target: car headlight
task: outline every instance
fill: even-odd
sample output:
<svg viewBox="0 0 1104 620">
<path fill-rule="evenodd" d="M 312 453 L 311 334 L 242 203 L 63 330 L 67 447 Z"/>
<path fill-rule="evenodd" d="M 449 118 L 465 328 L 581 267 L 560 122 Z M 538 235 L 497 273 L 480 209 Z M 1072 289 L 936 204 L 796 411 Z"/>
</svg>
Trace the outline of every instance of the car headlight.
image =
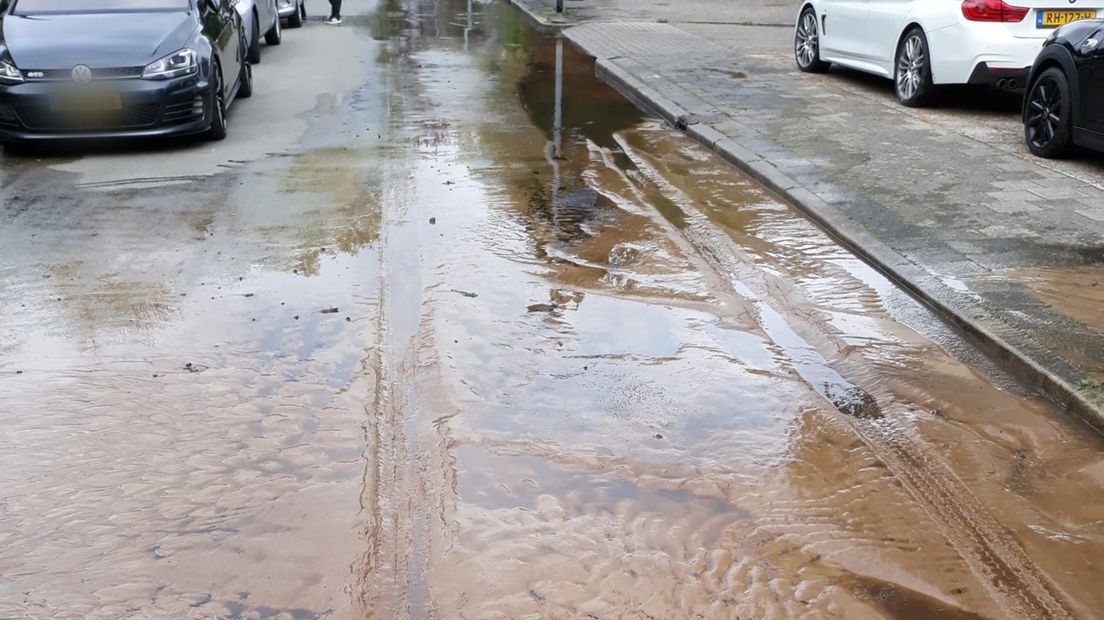
<svg viewBox="0 0 1104 620">
<path fill-rule="evenodd" d="M 25 81 L 21 71 L 10 61 L 6 59 L 0 58 L 0 83 L 19 83 Z"/>
<path fill-rule="evenodd" d="M 198 69 L 198 55 L 196 51 L 191 49 L 182 49 L 151 63 L 143 69 L 142 79 L 168 79 L 196 73 Z"/>
</svg>

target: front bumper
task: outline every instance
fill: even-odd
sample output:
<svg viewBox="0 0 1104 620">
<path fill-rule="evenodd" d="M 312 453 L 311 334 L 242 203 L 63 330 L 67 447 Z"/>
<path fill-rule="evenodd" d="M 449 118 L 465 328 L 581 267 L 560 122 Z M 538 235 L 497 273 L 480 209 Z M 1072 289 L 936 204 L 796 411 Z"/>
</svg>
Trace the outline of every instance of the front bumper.
<svg viewBox="0 0 1104 620">
<path fill-rule="evenodd" d="M 212 117 L 208 83 L 193 75 L 172 80 L 158 81 L 136 79 L 124 80 L 107 80 L 94 83 L 91 88 L 118 94 L 121 104 L 120 110 L 79 117 L 56 110 L 56 96 L 64 92 L 73 93 L 74 85 L 64 82 L 32 82 L 0 87 L 0 141 L 42 141 L 46 140 L 151 137 L 199 133 L 209 127 Z"/>
</svg>

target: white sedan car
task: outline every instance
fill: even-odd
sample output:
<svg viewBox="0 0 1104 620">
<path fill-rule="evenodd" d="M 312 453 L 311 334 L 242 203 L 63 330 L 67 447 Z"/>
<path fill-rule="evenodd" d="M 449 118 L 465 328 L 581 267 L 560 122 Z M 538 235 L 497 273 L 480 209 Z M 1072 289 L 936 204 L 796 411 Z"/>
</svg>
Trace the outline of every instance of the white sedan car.
<svg viewBox="0 0 1104 620">
<path fill-rule="evenodd" d="M 905 106 L 923 106 L 937 84 L 986 84 L 1009 88 L 1023 87 L 1029 70 L 1045 39 L 1059 26 L 1072 21 L 1097 17 L 1104 8 L 1104 0 L 1021 0 L 1012 5 L 1002 0 L 809 0 L 801 6 L 795 32 L 795 55 L 798 67 L 805 72 L 821 72 L 833 63 L 893 79 L 897 96 Z"/>
</svg>

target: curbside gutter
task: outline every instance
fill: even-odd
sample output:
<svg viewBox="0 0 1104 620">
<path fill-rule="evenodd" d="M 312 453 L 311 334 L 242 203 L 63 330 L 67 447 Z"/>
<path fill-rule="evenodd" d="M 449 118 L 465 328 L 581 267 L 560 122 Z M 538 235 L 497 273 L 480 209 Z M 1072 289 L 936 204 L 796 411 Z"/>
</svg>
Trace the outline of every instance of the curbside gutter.
<svg viewBox="0 0 1104 620">
<path fill-rule="evenodd" d="M 595 68 L 596 75 L 638 106 L 669 122 L 744 172 L 796 208 L 848 249 L 934 311 L 941 318 L 972 338 L 985 353 L 1055 401 L 1060 406 L 1100 432 L 1104 432 L 1104 408 L 1086 398 L 1070 382 L 1041 365 L 1025 352 L 1002 337 L 988 325 L 1000 325 L 987 310 L 963 297 L 928 272 L 868 233 L 856 222 L 785 174 L 769 161 L 744 148 L 707 123 L 694 123 L 690 113 L 612 62 L 598 58 Z"/>
</svg>

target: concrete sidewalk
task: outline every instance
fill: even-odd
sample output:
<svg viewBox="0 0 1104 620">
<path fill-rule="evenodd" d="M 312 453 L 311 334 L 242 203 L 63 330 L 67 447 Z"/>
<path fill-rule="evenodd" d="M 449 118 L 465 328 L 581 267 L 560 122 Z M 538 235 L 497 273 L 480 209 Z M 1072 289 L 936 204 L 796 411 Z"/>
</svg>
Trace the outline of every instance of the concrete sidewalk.
<svg viewBox="0 0 1104 620">
<path fill-rule="evenodd" d="M 685 24 L 790 25 L 793 21 L 801 0 L 777 0 L 771 3 L 760 0 L 679 0 L 675 2 L 659 2 L 644 0 L 564 0 L 564 14 L 555 13 L 556 0 L 508 0 L 526 9 L 543 22 L 560 25 L 572 25 L 599 21 L 612 22 L 647 21 Z"/>
<path fill-rule="evenodd" d="M 1104 379 L 1104 159 L 1090 155 L 1066 163 L 1034 159 L 1023 149 L 1017 99 L 992 93 L 949 93 L 941 109 L 912 110 L 896 105 L 889 83 L 839 71 L 813 77 L 794 70 L 789 29 L 735 25 L 769 14 L 768 23 L 797 8 L 699 0 L 680 7 L 684 20 L 666 24 L 669 6 L 621 0 L 574 4 L 565 36 L 595 58 L 597 74 L 642 106 L 679 126 L 766 184 L 882 270 L 979 340 L 985 348 L 1078 415 L 1104 428 L 1104 402 L 1099 385 Z M 550 0 L 523 0 L 524 8 L 538 20 L 547 13 Z"/>
</svg>

